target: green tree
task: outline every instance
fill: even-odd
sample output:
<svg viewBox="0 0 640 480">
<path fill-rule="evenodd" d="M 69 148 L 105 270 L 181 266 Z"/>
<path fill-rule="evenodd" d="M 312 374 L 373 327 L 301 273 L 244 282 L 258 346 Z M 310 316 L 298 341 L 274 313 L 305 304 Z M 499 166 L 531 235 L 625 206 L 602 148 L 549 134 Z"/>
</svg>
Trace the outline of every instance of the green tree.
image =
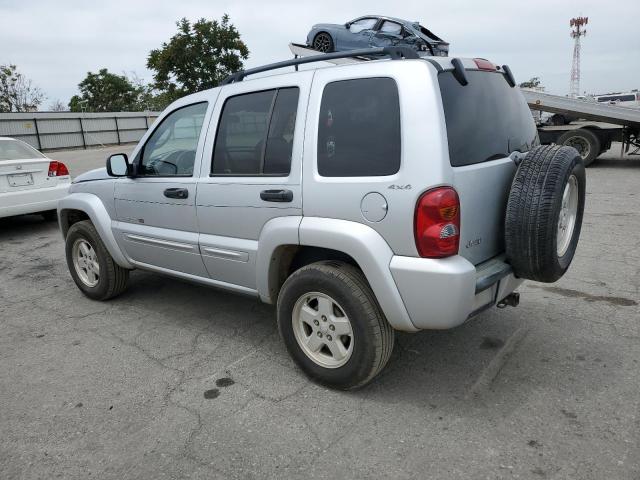
<svg viewBox="0 0 640 480">
<path fill-rule="evenodd" d="M 519 85 L 520 88 L 537 88 L 541 87 L 541 81 L 539 77 L 533 77 L 529 80 L 521 83 Z"/>
<path fill-rule="evenodd" d="M 33 85 L 31 80 L 26 78 L 23 74 L 19 73 L 15 65 L 0 65 L 0 112 L 25 112 L 36 111 L 38 107 L 46 98 L 43 92 L 37 87 Z"/>
<path fill-rule="evenodd" d="M 136 85 L 124 75 L 118 75 L 111 73 L 106 69 L 100 69 L 98 73 L 88 72 L 87 76 L 78 86 L 81 93 L 72 97 L 69 103 L 70 110 L 76 112 L 84 110 L 92 112 L 103 112 L 132 111 L 141 110 L 139 103 L 139 99 L 141 94 L 140 86 Z"/>
<path fill-rule="evenodd" d="M 203 18 L 192 24 L 185 17 L 177 22 L 178 32 L 167 42 L 163 43 L 161 48 L 152 50 L 147 58 L 147 68 L 154 71 L 154 88 L 165 95 L 165 99 L 174 100 L 185 95 L 217 86 L 228 75 L 242 69 L 244 60 L 248 59 L 249 51 L 238 31 L 230 22 L 229 16 L 225 14 L 220 21 L 215 20 L 209 21 Z"/>
</svg>

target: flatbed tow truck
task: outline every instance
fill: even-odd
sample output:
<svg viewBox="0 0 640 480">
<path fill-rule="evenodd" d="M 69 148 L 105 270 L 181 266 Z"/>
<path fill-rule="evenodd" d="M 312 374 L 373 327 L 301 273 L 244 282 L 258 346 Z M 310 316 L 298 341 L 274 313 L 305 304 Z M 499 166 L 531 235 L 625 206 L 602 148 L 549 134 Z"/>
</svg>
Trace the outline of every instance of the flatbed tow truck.
<svg viewBox="0 0 640 480">
<path fill-rule="evenodd" d="M 640 155 L 640 109 L 631 108 L 548 94 L 526 89 L 521 89 L 530 109 L 556 114 L 557 118 L 570 119 L 577 119 L 561 125 L 552 125 L 538 124 L 538 134 L 542 144 L 559 144 L 572 146 L 580 153 L 586 166 L 591 164 L 597 157 L 611 148 L 612 142 L 622 142 L 621 156 L 625 151 L 631 155 Z M 290 43 L 289 48 L 296 58 L 323 54 L 301 44 Z M 370 60 L 365 57 L 353 57 L 328 60 L 331 64 L 350 63 Z"/>
<path fill-rule="evenodd" d="M 625 107 L 590 101 L 559 96 L 523 89 L 522 92 L 530 108 L 535 110 L 553 113 L 563 118 L 578 119 L 563 125 L 538 125 L 538 130 L 541 143 L 546 144 L 554 143 L 572 146 L 578 150 L 586 165 L 590 164 L 601 154 L 610 149 L 612 142 L 622 142 L 621 154 L 626 151 L 631 155 L 640 155 L 640 109 Z"/>
</svg>

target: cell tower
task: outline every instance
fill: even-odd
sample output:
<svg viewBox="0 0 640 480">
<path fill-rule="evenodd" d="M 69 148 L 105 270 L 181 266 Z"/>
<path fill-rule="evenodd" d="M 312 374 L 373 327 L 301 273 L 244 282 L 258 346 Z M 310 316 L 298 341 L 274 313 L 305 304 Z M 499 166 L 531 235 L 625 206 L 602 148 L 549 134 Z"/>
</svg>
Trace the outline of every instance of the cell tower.
<svg viewBox="0 0 640 480">
<path fill-rule="evenodd" d="M 577 17 L 570 20 L 570 26 L 572 29 L 570 35 L 574 40 L 574 47 L 570 80 L 570 88 L 569 90 L 571 98 L 576 98 L 580 93 L 580 51 L 581 47 L 580 42 L 580 38 L 586 35 L 586 31 L 583 27 L 588 23 L 588 17 Z"/>
</svg>

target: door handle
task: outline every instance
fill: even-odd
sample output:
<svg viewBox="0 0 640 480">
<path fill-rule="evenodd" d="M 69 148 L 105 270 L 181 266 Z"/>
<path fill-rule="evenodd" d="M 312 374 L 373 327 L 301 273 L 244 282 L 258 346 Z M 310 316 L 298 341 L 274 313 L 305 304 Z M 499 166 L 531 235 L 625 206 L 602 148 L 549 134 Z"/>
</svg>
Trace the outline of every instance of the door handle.
<svg viewBox="0 0 640 480">
<path fill-rule="evenodd" d="M 164 196 L 168 198 L 183 199 L 189 198 L 188 197 L 188 193 L 189 195 L 188 189 L 184 188 L 168 188 L 164 190 Z"/>
<path fill-rule="evenodd" d="M 264 190 L 260 192 L 260 197 L 263 201 L 276 202 L 291 202 L 293 199 L 293 192 L 289 190 L 279 189 L 281 190 Z"/>
</svg>

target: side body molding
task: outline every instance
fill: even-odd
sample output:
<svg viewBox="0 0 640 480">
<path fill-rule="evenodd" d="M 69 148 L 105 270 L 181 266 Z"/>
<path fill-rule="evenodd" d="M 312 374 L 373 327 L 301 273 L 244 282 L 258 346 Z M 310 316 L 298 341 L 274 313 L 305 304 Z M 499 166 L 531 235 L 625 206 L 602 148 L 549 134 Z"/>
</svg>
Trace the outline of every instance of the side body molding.
<svg viewBox="0 0 640 480">
<path fill-rule="evenodd" d="M 314 217 L 304 217 L 301 222 L 299 231 L 300 245 L 316 246 L 340 251 L 349 255 L 357 262 L 367 279 L 389 323 L 398 330 L 414 332 L 418 330 L 411 321 L 390 270 L 389 266 L 394 254 L 386 242 L 376 231 L 364 224 L 343 220 Z"/>
<path fill-rule="evenodd" d="M 112 220 L 100 198 L 92 194 L 86 193 L 72 193 L 59 201 L 58 208 L 61 230 L 64 238 L 67 232 L 64 226 L 65 210 L 78 210 L 87 214 L 91 220 L 105 246 L 110 254 L 118 265 L 124 268 L 131 269 L 135 267 L 124 257 L 117 243 L 111 227 Z"/>
</svg>

